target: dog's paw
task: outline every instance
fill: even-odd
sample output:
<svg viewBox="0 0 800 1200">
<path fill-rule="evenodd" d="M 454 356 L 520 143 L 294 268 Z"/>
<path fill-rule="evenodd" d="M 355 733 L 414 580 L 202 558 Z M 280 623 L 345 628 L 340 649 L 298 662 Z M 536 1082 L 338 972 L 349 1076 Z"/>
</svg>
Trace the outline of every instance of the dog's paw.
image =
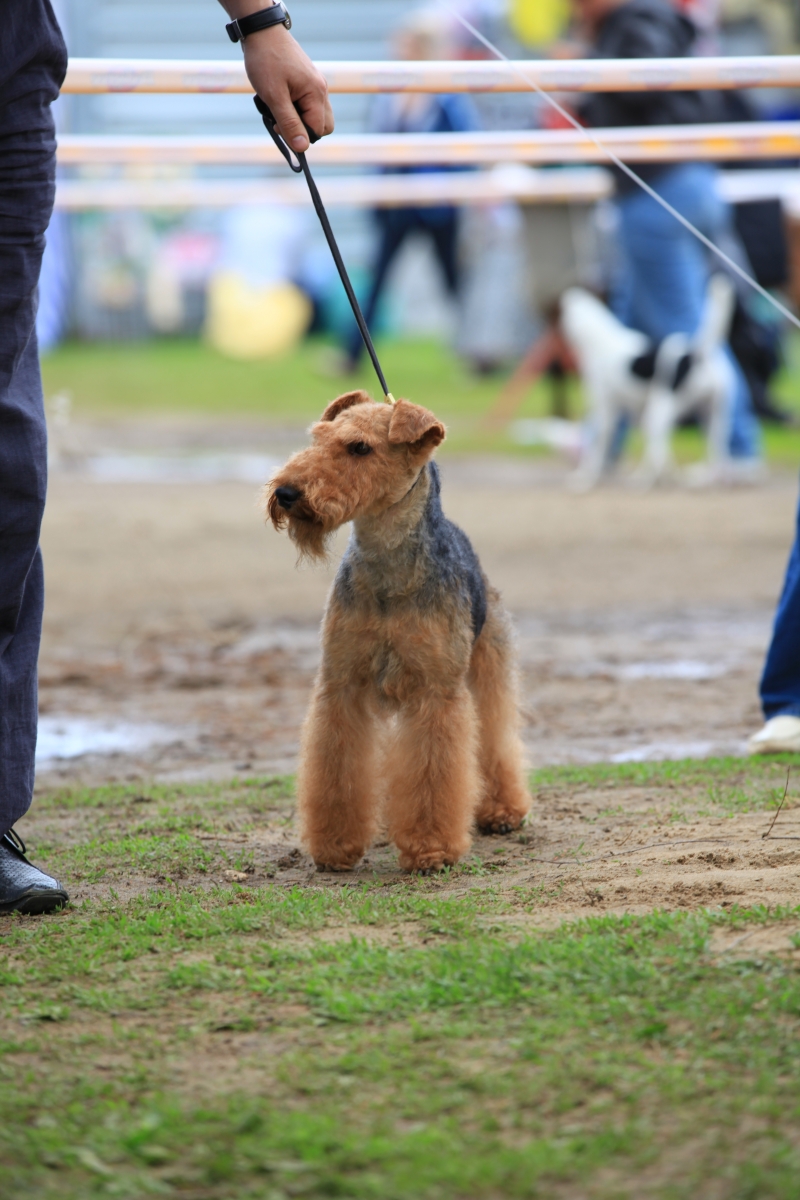
<svg viewBox="0 0 800 1200">
<path fill-rule="evenodd" d="M 486 835 L 504 835 L 512 832 L 520 827 L 524 818 L 524 814 L 498 812 L 486 817 L 479 816 L 476 823 L 480 833 Z"/>
<path fill-rule="evenodd" d="M 448 866 L 454 865 L 458 858 L 448 854 L 442 850 L 434 850 L 436 851 L 421 852 L 413 854 L 407 853 L 401 854 L 399 864 L 401 869 L 406 872 L 422 875 L 430 875 L 438 873 Z"/>
<path fill-rule="evenodd" d="M 324 862 L 315 860 L 316 870 L 321 873 L 337 873 L 352 871 L 357 862 Z"/>
</svg>

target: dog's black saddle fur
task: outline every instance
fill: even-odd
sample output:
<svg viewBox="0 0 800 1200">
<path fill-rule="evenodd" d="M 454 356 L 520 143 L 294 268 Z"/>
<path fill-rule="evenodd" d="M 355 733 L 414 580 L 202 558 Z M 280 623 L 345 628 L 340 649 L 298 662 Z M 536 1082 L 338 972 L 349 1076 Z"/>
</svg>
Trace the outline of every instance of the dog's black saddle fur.
<svg viewBox="0 0 800 1200">
<path fill-rule="evenodd" d="M 435 569 L 431 583 L 434 589 L 442 588 L 451 593 L 461 593 L 469 600 L 474 638 L 478 637 L 486 620 L 487 602 L 485 581 L 477 555 L 467 535 L 444 515 L 441 503 L 441 486 L 439 468 L 435 462 L 430 462 L 427 467 L 430 478 L 430 490 L 423 520 L 431 562 Z"/>
<path fill-rule="evenodd" d="M 632 360 L 630 370 L 633 375 L 645 381 L 651 381 L 655 374 L 656 365 L 662 342 L 652 344 L 647 351 Z M 679 389 L 694 365 L 694 356 L 690 353 L 686 353 L 677 360 L 672 378 L 669 382 L 670 389 L 674 391 Z"/>
</svg>

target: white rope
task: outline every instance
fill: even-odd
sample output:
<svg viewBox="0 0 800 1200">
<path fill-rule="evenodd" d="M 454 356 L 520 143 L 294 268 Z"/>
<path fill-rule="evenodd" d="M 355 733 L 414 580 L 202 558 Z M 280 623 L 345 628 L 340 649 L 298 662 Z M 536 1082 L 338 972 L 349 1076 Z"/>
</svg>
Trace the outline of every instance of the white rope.
<svg viewBox="0 0 800 1200">
<path fill-rule="evenodd" d="M 482 45 L 499 59 L 510 65 L 511 69 L 578 131 L 589 139 L 611 162 L 660 205 L 745 282 L 758 293 L 795 326 L 800 330 L 800 319 L 748 274 L 745 270 L 698 229 L 626 164 L 607 146 L 599 140 L 556 100 L 546 92 L 519 65 L 509 58 L 458 11 L 442 1 L 442 7 L 478 40 Z"/>
</svg>

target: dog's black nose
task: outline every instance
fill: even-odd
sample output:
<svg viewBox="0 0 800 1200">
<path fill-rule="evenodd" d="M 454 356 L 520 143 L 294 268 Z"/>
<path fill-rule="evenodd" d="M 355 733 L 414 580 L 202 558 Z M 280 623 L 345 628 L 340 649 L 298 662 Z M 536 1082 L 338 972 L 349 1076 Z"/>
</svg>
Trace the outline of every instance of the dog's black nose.
<svg viewBox="0 0 800 1200">
<path fill-rule="evenodd" d="M 301 494 L 300 490 L 288 485 L 284 485 L 276 488 L 275 495 L 280 506 L 288 511 L 299 498 Z"/>
</svg>

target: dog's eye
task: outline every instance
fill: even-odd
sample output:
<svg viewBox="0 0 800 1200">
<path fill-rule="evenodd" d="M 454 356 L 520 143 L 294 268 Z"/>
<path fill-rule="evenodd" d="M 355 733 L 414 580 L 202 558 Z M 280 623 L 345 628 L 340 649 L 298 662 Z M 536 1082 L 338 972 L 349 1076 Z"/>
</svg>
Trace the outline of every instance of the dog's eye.
<svg viewBox="0 0 800 1200">
<path fill-rule="evenodd" d="M 348 445 L 348 453 L 357 456 L 365 456 L 372 453 L 372 448 L 369 444 L 362 442 L 356 442 Z"/>
</svg>

